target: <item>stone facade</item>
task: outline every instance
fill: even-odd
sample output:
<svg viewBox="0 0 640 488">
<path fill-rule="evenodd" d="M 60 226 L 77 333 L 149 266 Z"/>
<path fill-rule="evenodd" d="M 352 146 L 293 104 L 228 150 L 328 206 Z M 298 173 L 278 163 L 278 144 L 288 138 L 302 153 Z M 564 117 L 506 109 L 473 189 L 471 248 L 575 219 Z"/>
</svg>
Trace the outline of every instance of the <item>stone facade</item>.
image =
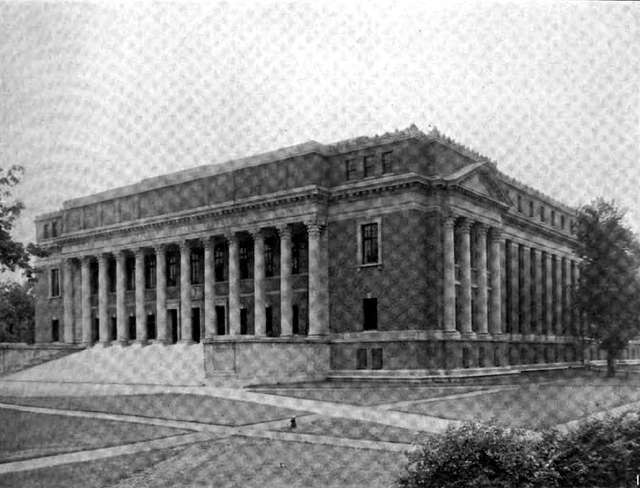
<svg viewBox="0 0 640 488">
<path fill-rule="evenodd" d="M 37 217 L 38 242 L 52 251 L 50 257 L 41 260 L 36 317 L 36 342 L 60 341 L 84 344 L 120 342 L 204 342 L 207 373 L 280 379 L 324 377 L 332 372 L 357 370 L 424 371 L 439 374 L 478 368 L 504 368 L 580 361 L 583 349 L 576 339 L 579 323 L 571 305 L 571 290 L 579 278 L 572 229 L 576 211 L 502 174 L 495 163 L 432 130 L 426 134 L 414 127 L 376 137 L 363 137 L 327 145 L 311 142 L 219 165 L 209 165 L 143 181 L 129 186 L 65 202 L 62 210 Z"/>
</svg>

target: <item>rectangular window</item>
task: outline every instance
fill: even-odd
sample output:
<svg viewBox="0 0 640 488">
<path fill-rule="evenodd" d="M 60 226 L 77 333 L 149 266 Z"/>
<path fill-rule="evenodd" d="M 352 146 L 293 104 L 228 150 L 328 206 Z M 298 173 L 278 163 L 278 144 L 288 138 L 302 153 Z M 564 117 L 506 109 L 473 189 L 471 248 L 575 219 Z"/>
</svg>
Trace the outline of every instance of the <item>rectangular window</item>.
<svg viewBox="0 0 640 488">
<path fill-rule="evenodd" d="M 191 250 L 190 259 L 190 276 L 191 284 L 203 284 L 203 250 L 199 248 L 195 248 Z"/>
<path fill-rule="evenodd" d="M 541 222 L 545 222 L 546 221 L 545 212 L 545 208 L 544 206 L 540 206 L 539 213 L 540 211 L 540 218 Z"/>
<path fill-rule="evenodd" d="M 551 213 L 551 225 L 554 226 L 556 225 L 556 215 L 554 210 L 552 210 Z"/>
<path fill-rule="evenodd" d="M 248 243 L 241 243 L 239 249 L 239 269 L 240 279 L 248 279 L 252 276 L 250 274 L 251 264 L 251 260 L 250 251 Z"/>
<path fill-rule="evenodd" d="M 364 164 L 363 162 L 364 170 L 364 177 L 372 176 L 374 174 L 375 166 L 375 156 L 371 155 L 366 155 L 368 156 L 364 156 Z"/>
<path fill-rule="evenodd" d="M 225 244 L 219 244 L 215 246 L 214 253 L 214 265 L 215 281 L 220 282 L 225 281 L 225 265 L 226 261 Z"/>
<path fill-rule="evenodd" d="M 523 211 L 522 202 L 522 197 L 521 195 L 517 195 L 517 208 L 518 212 L 522 212 Z"/>
<path fill-rule="evenodd" d="M 355 178 L 356 174 L 356 160 L 354 159 L 348 159 L 346 160 L 345 161 L 345 172 L 346 180 L 349 180 Z"/>
<path fill-rule="evenodd" d="M 167 268 L 166 272 L 167 280 L 167 287 L 176 287 L 178 283 L 179 267 L 179 255 L 174 251 L 167 253 Z"/>
<path fill-rule="evenodd" d="M 367 369 L 367 349 L 363 348 L 359 348 L 356 352 L 356 369 Z"/>
<path fill-rule="evenodd" d="M 565 217 L 566 216 L 562 215 L 560 217 L 560 226 L 563 231 L 565 228 Z"/>
<path fill-rule="evenodd" d="M 226 330 L 226 326 L 225 321 L 226 320 L 225 307 L 223 306 L 215 306 L 216 322 L 216 331 L 217 335 L 225 335 Z"/>
<path fill-rule="evenodd" d="M 56 297 L 60 296 L 60 288 L 59 273 L 59 269 L 55 268 L 56 269 L 51 269 L 50 274 L 50 297 Z"/>
<path fill-rule="evenodd" d="M 378 241 L 378 223 L 370 223 L 368 224 L 361 225 L 361 247 L 362 249 L 361 264 L 376 264 L 379 262 Z"/>
<path fill-rule="evenodd" d="M 382 162 L 382 173 L 384 174 L 389 173 L 393 171 L 392 151 L 386 151 L 388 152 L 383 152 L 381 156 Z"/>
<path fill-rule="evenodd" d="M 58 235 L 58 228 L 57 221 L 53 221 L 51 224 L 51 236 L 53 237 L 57 237 Z"/>
<path fill-rule="evenodd" d="M 279 335 L 275 329 L 274 325 L 273 316 L 273 309 L 270 305 L 265 308 L 265 313 L 266 335 L 270 337 L 274 337 Z"/>
<path fill-rule="evenodd" d="M 59 323 L 58 319 L 53 319 L 51 322 L 51 328 L 52 342 L 59 342 L 60 340 L 60 332 Z"/>
<path fill-rule="evenodd" d="M 240 334 L 245 336 L 248 332 L 248 313 L 246 308 L 241 308 L 240 311 Z"/>
<path fill-rule="evenodd" d="M 98 265 L 96 261 L 92 261 L 90 264 L 90 270 L 89 268 L 90 278 L 89 276 L 90 283 L 90 294 L 95 296 L 98 292 L 98 285 L 99 281 L 98 276 Z"/>
<path fill-rule="evenodd" d="M 548 277 L 547 266 L 547 253 L 543 251 L 541 254 L 541 291 L 541 308 L 540 312 L 541 320 L 541 326 L 542 334 L 548 334 L 547 319 L 547 309 L 548 311 L 547 302 L 548 291 L 547 284 Z"/>
<path fill-rule="evenodd" d="M 378 325 L 377 322 L 377 298 L 364 298 L 363 301 L 363 330 L 376 330 Z"/>
<path fill-rule="evenodd" d="M 155 340 L 157 337 L 157 330 L 156 325 L 155 314 L 151 313 L 147 315 L 147 321 L 146 325 L 147 329 L 147 336 L 149 340 Z"/>
<path fill-rule="evenodd" d="M 307 257 L 306 246 L 306 242 L 299 238 L 297 238 L 292 241 L 292 274 L 300 274 L 306 272 L 307 262 L 306 264 Z"/>
<path fill-rule="evenodd" d="M 382 348 L 373 348 L 371 351 L 371 368 L 375 370 L 376 369 L 382 369 L 383 367 L 383 352 Z"/>
<path fill-rule="evenodd" d="M 274 248 L 274 243 L 270 240 L 265 240 L 264 252 L 265 274 L 266 277 L 272 277 L 275 275 Z"/>
<path fill-rule="evenodd" d="M 156 255 L 146 255 L 145 258 L 145 287 L 148 289 L 154 289 L 156 286 Z"/>
<path fill-rule="evenodd" d="M 534 217 L 534 203 L 535 202 L 531 201 L 529 203 L 529 217 Z"/>
<path fill-rule="evenodd" d="M 130 291 L 135 289 L 135 257 L 127 257 L 125 261 L 126 288 L 126 290 Z"/>
<path fill-rule="evenodd" d="M 49 232 L 49 224 L 45 223 L 43 227 L 43 237 L 44 239 L 48 239 L 50 237 Z"/>
<path fill-rule="evenodd" d="M 115 259 L 109 259 L 107 267 L 108 283 L 108 289 L 110 293 L 114 293 L 116 290 L 116 263 Z"/>
<path fill-rule="evenodd" d="M 298 305 L 293 305 L 292 308 L 292 333 L 295 334 L 300 334 L 299 321 L 299 309 Z"/>
</svg>

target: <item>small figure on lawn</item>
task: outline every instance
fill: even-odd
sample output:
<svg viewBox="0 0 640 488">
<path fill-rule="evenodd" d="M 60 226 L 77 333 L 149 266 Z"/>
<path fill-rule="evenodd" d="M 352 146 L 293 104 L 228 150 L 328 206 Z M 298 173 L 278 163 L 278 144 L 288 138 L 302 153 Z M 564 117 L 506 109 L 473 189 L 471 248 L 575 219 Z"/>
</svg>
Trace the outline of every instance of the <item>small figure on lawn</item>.
<svg viewBox="0 0 640 488">
<path fill-rule="evenodd" d="M 290 420 L 290 428 L 291 430 L 296 429 L 297 425 L 296 421 L 296 417 L 294 415 Z"/>
</svg>

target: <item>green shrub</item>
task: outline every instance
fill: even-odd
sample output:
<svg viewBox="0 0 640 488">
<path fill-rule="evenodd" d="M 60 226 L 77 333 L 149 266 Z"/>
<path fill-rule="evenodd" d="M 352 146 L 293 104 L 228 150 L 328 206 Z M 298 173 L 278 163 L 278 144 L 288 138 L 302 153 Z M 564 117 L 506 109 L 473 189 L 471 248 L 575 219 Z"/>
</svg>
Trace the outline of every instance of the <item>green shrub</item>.
<svg viewBox="0 0 640 488">
<path fill-rule="evenodd" d="M 453 488 L 472 487 L 578 488 L 614 487 L 635 486 L 636 473 L 640 470 L 640 415 L 636 412 L 621 416 L 583 422 L 579 427 L 563 435 L 555 430 L 547 430 L 537 436 L 520 429 L 510 429 L 494 425 L 472 424 L 468 423 L 456 428 L 451 428 L 410 454 L 406 472 L 397 483 L 404 488 Z"/>
<path fill-rule="evenodd" d="M 519 487 L 526 488 L 541 487 L 550 488 L 555 486 L 554 472 L 545 468 L 544 457 L 544 446 L 540 439 L 534 439 L 523 430 L 502 428 L 495 425 L 488 425 L 467 423 L 458 428 L 451 428 L 409 455 L 409 463 L 406 474 L 399 480 L 400 487 L 447 488 L 478 487 L 504 488 Z"/>
</svg>

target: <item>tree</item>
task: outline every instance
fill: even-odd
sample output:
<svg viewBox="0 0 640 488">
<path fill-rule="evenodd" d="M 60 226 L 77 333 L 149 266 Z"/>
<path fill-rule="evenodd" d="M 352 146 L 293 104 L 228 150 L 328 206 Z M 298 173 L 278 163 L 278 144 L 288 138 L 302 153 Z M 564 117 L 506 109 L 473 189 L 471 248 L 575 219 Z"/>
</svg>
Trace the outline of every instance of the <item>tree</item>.
<svg viewBox="0 0 640 488">
<path fill-rule="evenodd" d="M 33 342 L 34 338 L 35 312 L 35 298 L 32 292 L 31 282 L 21 283 L 10 281 L 0 282 L 0 342 Z"/>
<path fill-rule="evenodd" d="M 14 224 L 24 208 L 24 204 L 19 200 L 13 199 L 12 190 L 20 181 L 24 173 L 22 166 L 14 165 L 7 170 L 0 168 L 0 272 L 22 269 L 27 277 L 32 279 L 34 271 L 30 261 L 31 256 L 45 256 L 46 252 L 36 245 L 30 242 L 26 247 L 23 243 L 14 240 L 11 235 Z"/>
<path fill-rule="evenodd" d="M 615 362 L 630 340 L 640 332 L 640 244 L 636 236 L 624 222 L 625 212 L 617 207 L 615 203 L 600 198 L 584 206 L 580 210 L 576 225 L 578 245 L 578 253 L 581 259 L 579 283 L 576 292 L 576 305 L 585 323 L 585 334 L 597 341 L 600 348 L 607 352 L 607 376 L 615 376 Z"/>
</svg>

